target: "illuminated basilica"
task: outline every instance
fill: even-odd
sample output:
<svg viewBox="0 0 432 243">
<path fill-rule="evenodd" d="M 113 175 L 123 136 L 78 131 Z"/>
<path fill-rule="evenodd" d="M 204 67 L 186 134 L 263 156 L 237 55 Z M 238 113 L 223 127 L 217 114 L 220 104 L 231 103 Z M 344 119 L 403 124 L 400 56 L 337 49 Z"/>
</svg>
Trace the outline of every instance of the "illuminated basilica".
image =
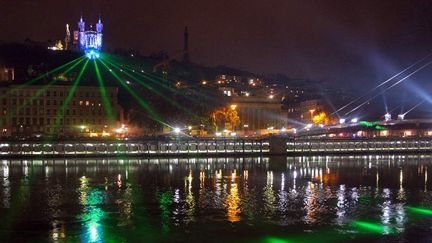
<svg viewBox="0 0 432 243">
<path fill-rule="evenodd" d="M 103 34 L 102 33 L 103 29 L 103 25 L 101 20 L 100 17 L 96 26 L 95 30 L 94 30 L 92 25 L 90 25 L 90 29 L 86 30 L 85 22 L 81 16 L 79 23 L 78 21 L 78 40 L 80 49 L 84 51 L 89 58 L 93 58 L 98 57 L 100 51 L 102 47 Z"/>
</svg>

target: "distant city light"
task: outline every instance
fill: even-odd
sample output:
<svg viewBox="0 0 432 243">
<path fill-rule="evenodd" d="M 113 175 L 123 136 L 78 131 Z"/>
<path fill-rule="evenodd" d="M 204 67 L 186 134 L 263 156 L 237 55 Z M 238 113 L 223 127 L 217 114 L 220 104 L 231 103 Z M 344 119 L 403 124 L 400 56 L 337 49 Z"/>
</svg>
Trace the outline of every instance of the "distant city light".
<svg viewBox="0 0 432 243">
<path fill-rule="evenodd" d="M 346 119 L 342 118 L 340 119 L 339 120 L 339 124 L 344 124 L 346 121 Z"/>
<path fill-rule="evenodd" d="M 214 134 L 218 137 L 219 137 L 223 134 L 221 132 L 217 132 Z"/>
<path fill-rule="evenodd" d="M 358 122 L 358 118 L 353 118 L 352 120 L 351 118 L 351 123 L 357 123 Z"/>
<path fill-rule="evenodd" d="M 399 114 L 398 117 L 399 120 L 404 120 L 405 114 Z"/>
<path fill-rule="evenodd" d="M 281 132 L 285 133 L 286 131 L 286 129 L 287 128 L 283 127 L 281 128 Z"/>
</svg>

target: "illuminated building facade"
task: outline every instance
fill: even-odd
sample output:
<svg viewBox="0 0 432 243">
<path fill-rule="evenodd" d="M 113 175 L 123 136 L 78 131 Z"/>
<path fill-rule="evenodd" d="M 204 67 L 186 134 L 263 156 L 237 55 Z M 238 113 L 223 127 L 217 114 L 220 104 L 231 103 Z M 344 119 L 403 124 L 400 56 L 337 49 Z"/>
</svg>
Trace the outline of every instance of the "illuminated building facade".
<svg viewBox="0 0 432 243">
<path fill-rule="evenodd" d="M 90 24 L 90 29 L 88 29 L 87 31 L 85 23 L 82 17 L 81 17 L 79 22 L 78 23 L 79 34 L 78 35 L 79 41 L 78 39 L 80 49 L 84 51 L 87 57 L 91 59 L 94 59 L 99 57 L 99 53 L 102 48 L 102 44 L 103 36 L 102 32 L 103 30 L 103 25 L 101 19 L 99 18 L 97 25 L 96 23 L 96 28 L 94 31 L 91 25 Z"/>
<path fill-rule="evenodd" d="M 15 72 L 14 68 L 4 67 L 0 66 L 0 82 L 7 82 L 14 81 L 15 77 Z"/>
<path fill-rule="evenodd" d="M 334 123 L 336 117 L 331 116 L 331 107 L 328 106 L 327 103 L 320 99 L 311 99 L 309 100 L 303 100 L 305 101 L 289 104 L 291 105 L 287 107 L 288 117 L 289 120 L 294 120 L 302 122 L 307 124 L 313 122 L 313 117 L 317 115 L 322 112 L 326 113 L 328 115 L 329 123 Z M 296 125 L 295 123 L 291 125 Z"/>
<path fill-rule="evenodd" d="M 271 98 L 267 97 L 242 96 L 238 96 L 232 98 L 232 104 L 236 105 L 236 109 L 238 114 L 240 118 L 240 122 L 239 129 L 245 131 L 246 135 L 248 131 L 253 132 L 263 129 L 267 129 L 271 127 L 278 128 L 285 126 L 286 120 L 283 114 L 281 100 L 276 97 Z"/>
<path fill-rule="evenodd" d="M 40 96 L 34 95 L 44 89 L 39 85 L 34 85 L 23 87 L 17 89 L 17 85 L 8 85 L 10 86 L 0 87 L 0 94 L 2 98 L 0 102 L 1 121 L 0 125 L 1 137 L 32 136 L 41 136 L 54 133 L 57 136 L 73 136 L 73 137 L 94 135 L 99 136 L 104 133 L 111 133 L 119 124 L 109 124 L 100 92 L 99 87 L 87 86 L 78 86 L 70 102 L 64 110 L 63 116 L 60 111 L 71 87 L 67 85 L 53 85 L 45 89 Z M 113 114 L 116 119 L 116 123 L 122 119 L 122 110 L 118 103 L 117 97 L 118 89 L 115 87 L 106 87 L 107 94 Z"/>
</svg>

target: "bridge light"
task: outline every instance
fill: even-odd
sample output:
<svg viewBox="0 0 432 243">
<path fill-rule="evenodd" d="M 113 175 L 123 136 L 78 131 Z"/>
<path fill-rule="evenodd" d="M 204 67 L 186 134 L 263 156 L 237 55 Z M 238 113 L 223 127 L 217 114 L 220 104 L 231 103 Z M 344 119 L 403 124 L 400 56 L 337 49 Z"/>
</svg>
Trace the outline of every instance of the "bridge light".
<svg viewBox="0 0 432 243">
<path fill-rule="evenodd" d="M 405 114 L 399 114 L 398 116 L 398 120 L 404 120 L 404 118 Z"/>
<path fill-rule="evenodd" d="M 342 118 L 340 119 L 339 120 L 339 124 L 344 124 L 346 121 L 346 119 Z"/>
<path fill-rule="evenodd" d="M 387 122 L 391 120 L 391 114 L 387 113 L 384 115 L 384 120 Z"/>
<path fill-rule="evenodd" d="M 297 129 L 295 128 L 293 128 L 292 131 L 294 134 L 297 133 Z"/>
<path fill-rule="evenodd" d="M 353 118 L 352 120 L 351 118 L 351 123 L 357 123 L 358 122 L 358 118 Z"/>
</svg>

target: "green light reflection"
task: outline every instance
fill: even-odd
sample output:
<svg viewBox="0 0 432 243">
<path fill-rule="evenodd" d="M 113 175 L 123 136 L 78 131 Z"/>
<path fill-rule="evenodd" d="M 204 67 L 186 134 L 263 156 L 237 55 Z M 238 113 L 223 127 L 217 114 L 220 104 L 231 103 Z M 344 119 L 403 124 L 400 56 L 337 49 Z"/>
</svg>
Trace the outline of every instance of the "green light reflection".
<svg viewBox="0 0 432 243">
<path fill-rule="evenodd" d="M 360 232 L 365 233 L 385 234 L 390 234 L 394 233 L 394 231 L 390 226 L 374 223 L 372 223 L 364 221 L 352 221 L 352 226 L 358 229 Z"/>
<path fill-rule="evenodd" d="M 432 215 L 432 209 L 423 208 L 417 207 L 407 207 L 408 210 L 413 213 L 425 215 Z"/>
</svg>

